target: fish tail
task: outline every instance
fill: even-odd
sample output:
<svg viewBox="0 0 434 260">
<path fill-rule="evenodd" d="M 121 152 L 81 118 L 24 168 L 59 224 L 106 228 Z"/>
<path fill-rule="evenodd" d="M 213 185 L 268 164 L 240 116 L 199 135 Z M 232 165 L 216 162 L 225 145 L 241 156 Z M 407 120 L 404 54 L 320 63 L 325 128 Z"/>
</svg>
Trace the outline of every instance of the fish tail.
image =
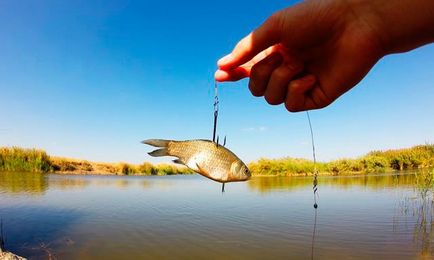
<svg viewBox="0 0 434 260">
<path fill-rule="evenodd" d="M 154 157 L 157 157 L 166 156 L 170 155 L 168 151 L 168 147 L 171 140 L 155 139 L 150 139 L 142 141 L 142 143 L 156 147 L 161 147 L 161 149 L 158 149 L 153 151 L 149 153 L 148 154 Z"/>
<path fill-rule="evenodd" d="M 156 147 L 165 147 L 167 148 L 171 140 L 155 139 L 148 139 L 141 142 L 144 144 L 150 145 Z"/>
<path fill-rule="evenodd" d="M 169 155 L 168 150 L 167 148 L 160 148 L 162 149 L 158 149 L 148 153 L 151 156 L 156 157 L 167 156 Z"/>
</svg>

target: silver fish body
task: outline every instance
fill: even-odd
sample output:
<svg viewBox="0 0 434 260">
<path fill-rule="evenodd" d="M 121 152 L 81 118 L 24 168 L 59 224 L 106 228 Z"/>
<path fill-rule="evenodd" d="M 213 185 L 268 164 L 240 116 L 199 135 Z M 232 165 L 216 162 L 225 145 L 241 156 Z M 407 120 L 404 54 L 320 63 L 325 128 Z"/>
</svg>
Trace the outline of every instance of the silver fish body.
<svg viewBox="0 0 434 260">
<path fill-rule="evenodd" d="M 187 166 L 187 167 L 200 174 L 215 181 L 223 183 L 229 182 L 244 181 L 248 180 L 252 176 L 247 166 L 232 152 L 225 147 L 208 140 L 197 140 L 179 141 L 155 139 L 144 140 L 142 143 L 161 148 L 149 153 L 152 156 L 158 157 L 161 156 L 173 156 L 179 158 L 173 161 Z"/>
</svg>

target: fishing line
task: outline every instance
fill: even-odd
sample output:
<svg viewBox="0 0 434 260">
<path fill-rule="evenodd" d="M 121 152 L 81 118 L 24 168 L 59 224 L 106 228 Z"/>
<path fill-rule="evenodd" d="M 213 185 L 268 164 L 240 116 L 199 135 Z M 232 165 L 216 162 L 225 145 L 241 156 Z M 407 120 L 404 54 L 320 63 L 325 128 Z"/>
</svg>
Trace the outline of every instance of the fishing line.
<svg viewBox="0 0 434 260">
<path fill-rule="evenodd" d="M 318 190 L 318 186 L 317 188 L 318 183 L 317 179 L 318 173 L 316 165 L 316 155 L 315 148 L 314 135 L 312 126 L 309 113 L 307 110 L 306 112 L 309 124 L 310 132 L 311 136 L 312 150 L 314 166 L 313 176 L 314 178 L 313 183 L 314 201 L 314 206 L 315 210 L 318 206 L 317 201 L 317 196 L 318 196 L 317 192 Z"/>
<path fill-rule="evenodd" d="M 315 212 L 314 219 L 314 224 L 312 236 L 311 251 L 311 259 L 313 260 L 314 258 L 314 247 L 316 234 L 317 218 L 317 207 L 318 209 L 317 198 L 318 194 L 317 193 L 318 189 L 317 184 L 318 186 L 318 182 L 317 179 L 318 173 L 316 165 L 316 155 L 315 148 L 314 135 L 312 126 L 309 113 L 307 110 L 306 112 L 309 124 L 310 132 L 311 136 L 312 150 L 314 165 L 313 178 L 314 176 L 313 183 L 314 203 L 314 208 Z"/>
<path fill-rule="evenodd" d="M 311 259 L 313 260 L 314 258 L 314 247 L 316 234 L 317 218 L 317 210 L 315 207 L 315 213 L 314 220 L 315 218 L 313 232 L 312 236 L 311 251 Z"/>
<path fill-rule="evenodd" d="M 212 141 L 216 143 L 217 147 L 219 146 L 219 139 L 218 136 L 216 141 L 216 135 L 217 123 L 219 108 L 218 89 L 218 85 L 216 80 L 214 83 L 214 116 L 213 133 L 213 137 Z M 222 195 L 225 191 L 225 183 L 222 183 L 222 191 L 221 189 Z M 223 146 L 226 144 L 226 137 L 225 135 Z"/>
<path fill-rule="evenodd" d="M 216 136 L 217 122 L 219 106 L 218 92 L 218 88 L 217 81 L 215 81 L 214 86 L 214 116 L 213 133 L 213 142 L 216 142 Z"/>
</svg>

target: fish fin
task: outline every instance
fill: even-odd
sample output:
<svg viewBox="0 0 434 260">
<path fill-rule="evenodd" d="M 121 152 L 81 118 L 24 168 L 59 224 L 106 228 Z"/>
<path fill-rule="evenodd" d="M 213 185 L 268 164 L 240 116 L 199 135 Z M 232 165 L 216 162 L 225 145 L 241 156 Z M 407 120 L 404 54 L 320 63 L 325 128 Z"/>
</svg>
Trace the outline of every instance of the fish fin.
<svg viewBox="0 0 434 260">
<path fill-rule="evenodd" d="M 226 144 L 226 135 L 224 138 L 223 146 L 227 145 Z"/>
<path fill-rule="evenodd" d="M 158 149 L 148 153 L 151 156 L 156 157 L 167 156 L 169 155 L 168 152 L 167 148 L 160 148 L 162 149 Z"/>
<path fill-rule="evenodd" d="M 171 140 L 155 139 L 150 139 L 142 141 L 143 144 L 152 145 L 150 146 L 159 147 L 168 147 L 168 145 L 170 141 Z"/>
<path fill-rule="evenodd" d="M 176 159 L 172 161 L 175 163 L 180 164 L 186 165 L 185 164 L 181 159 Z"/>
<path fill-rule="evenodd" d="M 198 163 L 196 163 L 197 169 L 198 167 L 199 172 L 201 172 L 201 173 L 206 175 L 209 176 L 209 173 L 202 168 Z"/>
</svg>

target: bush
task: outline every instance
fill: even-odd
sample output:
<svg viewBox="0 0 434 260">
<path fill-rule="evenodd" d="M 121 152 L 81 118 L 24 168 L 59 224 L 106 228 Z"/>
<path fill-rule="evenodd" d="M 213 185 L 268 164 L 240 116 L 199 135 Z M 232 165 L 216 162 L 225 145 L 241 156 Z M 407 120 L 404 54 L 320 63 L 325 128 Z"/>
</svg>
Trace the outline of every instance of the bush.
<svg viewBox="0 0 434 260">
<path fill-rule="evenodd" d="M 129 175 L 134 174 L 138 172 L 135 166 L 125 163 L 120 163 L 118 166 L 118 171 L 124 175 Z"/>
<path fill-rule="evenodd" d="M 154 166 L 151 163 L 145 162 L 144 163 L 138 166 L 138 172 L 145 175 L 154 175 L 156 174 L 156 170 Z"/>
<path fill-rule="evenodd" d="M 248 165 L 253 175 L 275 175 L 279 176 L 300 175 L 305 175 L 312 174 L 315 169 L 320 173 L 330 173 L 334 174 L 384 172 L 390 170 L 401 170 L 434 167 L 434 145 L 430 144 L 426 144 L 410 148 L 384 151 L 374 151 L 357 159 L 344 159 L 332 161 L 328 163 L 318 162 L 315 166 L 312 161 L 304 159 L 290 158 L 276 159 L 272 160 L 268 159 L 261 159 Z M 140 165 L 134 165 L 126 163 L 112 164 L 114 163 L 97 163 L 73 159 L 54 157 L 49 157 L 45 151 L 33 149 L 24 149 L 16 147 L 9 148 L 0 148 L 0 171 L 12 171 L 45 172 L 53 171 L 58 172 L 69 172 L 113 174 L 120 173 L 126 175 L 137 174 L 154 175 L 190 174 L 194 172 L 185 167 L 178 167 L 174 165 L 163 164 L 156 166 L 146 162 Z"/>
<path fill-rule="evenodd" d="M 255 162 L 249 164 L 249 168 L 253 175 L 275 175 L 280 176 L 299 175 L 303 175 L 312 174 L 316 166 L 317 171 L 322 172 L 326 172 L 326 164 L 322 163 L 317 163 L 316 165 L 311 161 L 305 159 L 289 158 L 285 158 L 281 159 L 277 159 L 273 160 L 267 159 L 260 159 L 259 161 Z"/>
<path fill-rule="evenodd" d="M 319 172 L 328 172 L 336 175 L 341 174 L 383 172 L 390 170 L 401 170 L 434 167 L 434 145 L 428 144 L 405 149 L 382 151 L 374 151 L 357 159 L 343 159 L 332 161 L 328 163 L 317 163 L 316 167 Z M 304 159 L 284 158 L 275 160 L 265 159 L 261 159 L 255 162 L 249 164 L 249 168 L 254 175 L 278 175 L 276 176 L 290 175 L 311 174 L 314 170 L 314 162 Z"/>
<path fill-rule="evenodd" d="M 174 165 L 162 164 L 161 164 L 155 167 L 155 174 L 158 175 L 170 175 L 187 174 L 191 174 L 194 172 L 189 169 L 185 167 L 178 167 Z"/>
<path fill-rule="evenodd" d="M 74 171 L 83 172 L 91 172 L 95 169 L 94 168 L 90 162 L 82 160 L 77 160 L 65 158 L 57 157 L 52 157 L 51 160 L 52 170 L 54 171 L 67 172 L 76 172 Z"/>
<path fill-rule="evenodd" d="M 388 159 L 384 157 L 377 155 L 368 155 L 359 160 L 362 165 L 363 169 L 363 171 L 368 172 L 382 172 L 387 171 L 385 170 L 389 168 L 390 163 Z"/>
<path fill-rule="evenodd" d="M 361 172 L 363 169 L 363 165 L 360 160 L 348 159 L 343 159 L 339 160 L 333 161 L 329 163 L 329 170 L 334 174 L 348 173 L 355 172 Z"/>
<path fill-rule="evenodd" d="M 50 158 L 45 151 L 34 149 L 26 149 L 15 147 L 7 148 L 0 148 L 0 171 L 15 171 L 38 172 L 48 172 L 52 169 L 51 165 Z"/>
</svg>

